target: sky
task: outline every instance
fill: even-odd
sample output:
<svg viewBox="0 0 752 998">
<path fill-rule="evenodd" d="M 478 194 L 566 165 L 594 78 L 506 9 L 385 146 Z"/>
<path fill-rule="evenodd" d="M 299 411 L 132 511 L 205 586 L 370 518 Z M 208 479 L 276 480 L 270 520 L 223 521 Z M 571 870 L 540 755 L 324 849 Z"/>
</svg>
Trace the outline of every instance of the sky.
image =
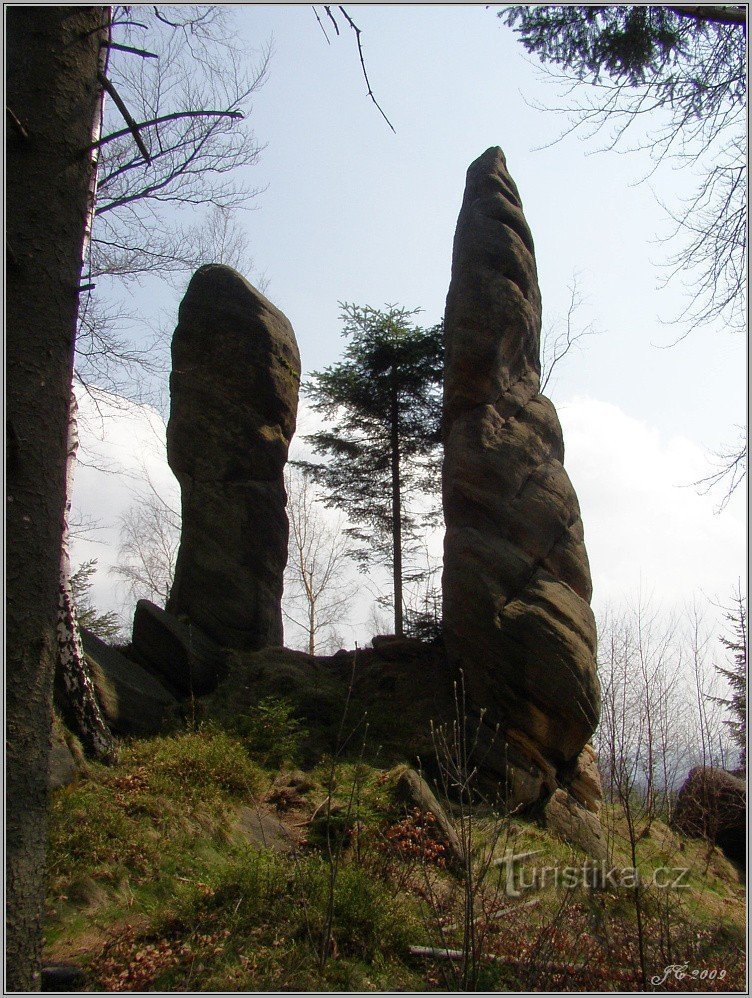
<svg viewBox="0 0 752 998">
<path fill-rule="evenodd" d="M 579 496 L 594 583 L 596 613 L 646 592 L 660 605 L 677 606 L 697 598 L 723 603 L 746 570 L 746 497 L 740 489 L 720 516 L 715 511 L 723 494 L 700 495 L 691 484 L 711 471 L 711 453 L 733 444 L 746 418 L 746 356 L 744 338 L 716 325 L 696 330 L 669 348 L 685 329 L 667 321 L 683 308 L 681 284 L 664 284 L 667 249 L 658 239 L 669 227 L 661 206 L 689 193 L 689 178 L 666 163 L 647 179 L 652 164 L 646 153 L 598 152 L 599 142 L 568 135 L 566 116 L 537 106 L 560 107 L 560 91 L 491 11 L 482 6 L 354 6 L 348 9 L 360 28 L 368 75 L 377 99 L 395 127 L 394 135 L 367 97 L 353 33 L 325 38 L 309 5 L 249 5 L 235 10 L 235 29 L 251 60 L 270 42 L 273 50 L 269 80 L 255 97 L 252 122 L 263 151 L 245 179 L 262 192 L 241 217 L 253 259 L 251 280 L 265 279 L 265 293 L 290 318 L 299 343 L 304 373 L 323 368 L 341 356 L 339 301 L 420 308 L 425 326 L 440 320 L 449 283 L 452 241 L 468 165 L 489 146 L 501 145 L 518 188 L 535 242 L 546 329 L 560 330 L 574 278 L 583 301 L 576 320 L 599 331 L 581 342 L 559 367 L 549 391 L 563 423 L 567 470 Z M 94 595 L 102 609 L 120 609 L 125 599 L 108 570 L 117 558 L 118 519 L 131 500 L 143 463 L 172 500 L 178 491 L 163 457 L 163 413 L 135 405 L 108 420 L 90 420 L 84 434 L 85 454 L 93 449 L 122 469 L 117 475 L 79 467 L 73 505 L 79 516 L 99 520 L 100 530 L 73 544 L 74 559 L 99 558 Z M 183 286 L 166 287 L 147 282 L 133 289 L 131 308 L 139 317 L 136 334 L 154 324 L 173 329 Z M 364 643 L 370 636 L 364 595 L 343 638 Z M 300 423 L 312 426 L 304 406 Z M 439 534 L 430 543 L 438 555 Z"/>
</svg>

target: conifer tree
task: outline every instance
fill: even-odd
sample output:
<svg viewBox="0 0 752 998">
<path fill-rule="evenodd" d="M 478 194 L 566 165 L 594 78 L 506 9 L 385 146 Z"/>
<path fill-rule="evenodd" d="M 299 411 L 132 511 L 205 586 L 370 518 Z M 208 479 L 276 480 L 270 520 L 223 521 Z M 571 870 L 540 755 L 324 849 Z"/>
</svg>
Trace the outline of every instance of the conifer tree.
<svg viewBox="0 0 752 998">
<path fill-rule="evenodd" d="M 93 577 L 97 569 L 97 559 L 93 558 L 82 563 L 70 576 L 70 587 L 76 610 L 76 614 L 79 627 L 86 628 L 102 640 L 111 642 L 120 636 L 121 626 L 118 616 L 114 611 L 107 611 L 102 613 L 93 605 L 91 592 L 93 583 Z"/>
<path fill-rule="evenodd" d="M 386 564 L 392 569 L 395 634 L 404 634 L 403 586 L 406 581 L 405 563 L 420 527 L 432 514 L 420 511 L 415 494 L 435 489 L 438 473 L 437 456 L 440 438 L 441 388 L 443 373 L 443 326 L 426 329 L 412 325 L 411 320 L 418 312 L 389 304 L 382 310 L 342 302 L 343 336 L 348 339 L 343 361 L 311 375 L 306 391 L 314 409 L 332 421 L 332 427 L 305 438 L 317 453 L 330 459 L 324 464 L 300 463 L 324 489 L 326 505 L 344 510 L 351 524 L 345 531 L 353 543 L 350 552 L 364 571 L 374 562 Z"/>
<path fill-rule="evenodd" d="M 747 633 L 746 610 L 740 588 L 734 594 L 734 605 L 726 610 L 725 618 L 730 625 L 732 637 L 721 635 L 719 639 L 726 649 L 733 655 L 734 663 L 731 668 L 716 667 L 717 671 L 728 680 L 731 694 L 729 698 L 713 698 L 720 704 L 728 708 L 731 715 L 724 723 L 728 726 L 734 741 L 740 749 L 740 767 L 746 770 L 746 728 L 747 706 Z"/>
</svg>

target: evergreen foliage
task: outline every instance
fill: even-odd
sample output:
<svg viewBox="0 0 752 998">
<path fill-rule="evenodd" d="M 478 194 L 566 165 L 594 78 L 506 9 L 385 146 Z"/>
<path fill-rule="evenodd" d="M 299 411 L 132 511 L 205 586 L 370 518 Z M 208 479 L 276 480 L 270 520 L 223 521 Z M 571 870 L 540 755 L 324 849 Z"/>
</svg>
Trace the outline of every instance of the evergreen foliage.
<svg viewBox="0 0 752 998">
<path fill-rule="evenodd" d="M 565 78 L 592 84 L 588 91 L 578 87 L 573 122 L 591 136 L 605 125 L 612 131 L 607 149 L 624 143 L 628 129 L 644 124 L 646 134 L 631 147 L 648 151 L 657 162 L 670 157 L 678 168 L 689 167 L 697 179 L 694 193 L 676 210 L 666 209 L 676 228 L 673 236 L 685 238 L 683 246 L 668 262 L 670 276 L 684 280 L 689 301 L 679 318 L 693 326 L 721 318 L 734 327 L 746 328 L 746 8 L 714 5 L 683 7 L 635 5 L 511 5 L 497 15 L 518 34 L 525 49 L 544 63 L 560 67 Z M 696 272 L 690 281 L 686 271 Z"/>
<path fill-rule="evenodd" d="M 329 459 L 325 464 L 300 463 L 324 489 L 326 505 L 344 510 L 351 524 L 345 531 L 351 542 L 350 553 L 364 571 L 375 561 L 392 567 L 396 634 L 403 634 L 403 567 L 420 528 L 432 515 L 418 508 L 417 494 L 436 490 L 440 436 L 441 388 L 443 373 L 443 326 L 426 329 L 411 324 L 416 311 L 388 304 L 383 310 L 341 302 L 344 335 L 348 340 L 342 361 L 312 375 L 306 387 L 313 409 L 332 421 L 332 427 L 305 438 L 317 453 Z"/>
<path fill-rule="evenodd" d="M 598 83 L 604 75 L 638 86 L 657 74 L 664 74 L 666 85 L 679 89 L 683 74 L 669 75 L 669 67 L 683 64 L 693 68 L 698 101 L 709 102 L 716 97 L 708 92 L 707 79 L 709 72 L 729 67 L 724 59 L 717 65 L 698 60 L 694 50 L 698 41 L 710 38 L 717 33 L 727 37 L 734 29 L 728 24 L 719 25 L 711 16 L 687 16 L 668 6 L 606 5 L 552 5 L 514 6 L 498 15 L 519 33 L 524 47 L 543 61 L 555 63 L 583 79 L 590 77 Z M 743 74 L 736 73 L 725 81 L 730 94 L 743 97 L 746 92 Z M 699 103 L 694 112 L 700 114 L 702 109 Z"/>
<path fill-rule="evenodd" d="M 96 609 L 91 600 L 92 579 L 97 569 L 97 559 L 91 559 L 82 563 L 71 576 L 70 581 L 71 591 L 76 610 L 77 621 L 79 626 L 87 629 L 103 640 L 110 641 L 118 637 L 120 633 L 120 622 L 116 613 L 112 611 L 101 613 Z"/>
<path fill-rule="evenodd" d="M 726 611 L 725 618 L 729 624 L 732 637 L 721 635 L 719 639 L 723 645 L 733 656 L 734 661 L 731 668 L 716 667 L 718 672 L 728 680 L 731 695 L 727 698 L 715 698 L 717 702 L 728 708 L 731 715 L 724 723 L 728 726 L 734 741 L 740 749 L 741 756 L 740 765 L 742 769 L 746 769 L 747 700 L 747 633 L 746 610 L 741 593 L 738 589 L 734 596 L 734 605 Z"/>
</svg>

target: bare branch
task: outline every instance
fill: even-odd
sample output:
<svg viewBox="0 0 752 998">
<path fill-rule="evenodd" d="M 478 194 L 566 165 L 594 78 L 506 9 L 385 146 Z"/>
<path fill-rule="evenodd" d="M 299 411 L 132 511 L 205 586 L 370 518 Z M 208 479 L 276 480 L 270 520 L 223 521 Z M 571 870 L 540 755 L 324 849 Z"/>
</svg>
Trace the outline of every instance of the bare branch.
<svg viewBox="0 0 752 998">
<path fill-rule="evenodd" d="M 352 20 L 346 10 L 342 5 L 338 5 L 338 8 L 356 34 L 357 47 L 363 74 L 367 87 L 367 94 L 370 98 L 394 134 L 396 134 L 396 130 L 376 99 L 371 86 L 367 73 L 361 41 L 361 30 Z"/>
<path fill-rule="evenodd" d="M 325 5 L 324 9 L 334 28 L 336 35 L 339 36 L 340 34 L 339 28 L 336 20 L 332 13 L 330 5 Z"/>
<path fill-rule="evenodd" d="M 110 40 L 104 40 L 101 44 L 105 47 L 137 55 L 144 58 L 152 58 L 157 59 L 158 55 L 143 49 L 114 42 Z"/>
<path fill-rule="evenodd" d="M 29 136 L 27 129 L 21 122 L 12 110 L 11 108 L 6 105 L 6 115 L 10 123 L 16 131 L 19 136 L 24 140 L 28 140 Z"/>
<path fill-rule="evenodd" d="M 676 14 L 714 23 L 740 25 L 746 24 L 746 7 L 737 5 L 678 5 L 667 8 Z"/>
<path fill-rule="evenodd" d="M 101 71 L 98 75 L 99 81 L 104 88 L 111 97 L 121 113 L 142 155 L 148 164 L 151 158 L 148 150 L 143 142 L 139 132 L 139 127 L 132 117 L 125 104 L 112 83 Z"/>
<path fill-rule="evenodd" d="M 715 461 L 716 469 L 710 474 L 690 483 L 694 487 L 699 487 L 699 495 L 707 494 L 725 482 L 725 492 L 715 512 L 717 514 L 723 511 L 740 485 L 744 482 L 747 474 L 747 463 L 748 451 L 746 439 L 742 430 L 742 437 L 740 441 L 734 448 L 716 452 L 712 455 Z"/>
<path fill-rule="evenodd" d="M 592 323 L 579 329 L 575 328 L 575 319 L 583 301 L 578 285 L 578 276 L 575 274 L 569 287 L 570 299 L 566 315 L 564 328 L 558 332 L 548 329 L 544 330 L 541 340 L 541 372 L 540 393 L 544 394 L 550 382 L 555 369 L 570 352 L 574 346 L 586 337 L 596 335 L 598 331 L 593 328 Z"/>
<path fill-rule="evenodd" d="M 319 25 L 322 31 L 327 42 L 327 44 L 331 44 L 329 37 L 316 9 L 316 5 L 312 5 L 312 9 Z"/>
<path fill-rule="evenodd" d="M 236 120 L 242 120 L 244 116 L 240 111 L 199 110 L 201 111 L 187 111 L 177 112 L 135 124 L 136 129 L 149 128 L 171 121 L 194 118 L 210 118 L 215 117 L 230 118 Z M 91 149 L 102 146 L 132 132 L 132 128 L 129 127 L 103 137 L 86 148 Z"/>
</svg>

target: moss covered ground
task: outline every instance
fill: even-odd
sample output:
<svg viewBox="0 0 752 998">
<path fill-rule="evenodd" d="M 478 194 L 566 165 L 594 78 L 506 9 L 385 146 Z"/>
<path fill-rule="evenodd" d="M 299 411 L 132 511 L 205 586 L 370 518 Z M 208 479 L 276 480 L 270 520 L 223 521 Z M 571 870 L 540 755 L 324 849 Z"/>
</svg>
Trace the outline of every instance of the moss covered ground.
<svg viewBox="0 0 752 998">
<path fill-rule="evenodd" d="M 164 736 L 123 743 L 118 763 L 108 768 L 92 764 L 76 782 L 55 792 L 51 804 L 45 963 L 71 962 L 85 969 L 89 989 L 112 991 L 229 991 L 642 990 L 634 885 L 567 884 L 555 871 L 582 867 L 586 858 L 541 828 L 478 801 L 461 809 L 456 800 L 444 803 L 472 857 L 462 870 L 451 864 L 430 817 L 395 803 L 396 752 L 371 743 L 367 722 L 349 705 L 346 725 L 336 721 L 333 691 L 326 738 L 313 731 L 311 713 L 269 692 L 260 702 L 237 705 L 231 719 L 220 709 Z M 643 953 L 650 979 L 663 977 L 667 966 L 680 966 L 652 990 L 744 990 L 744 886 L 736 869 L 704 842 L 682 839 L 656 818 L 638 841 Z M 603 809 L 614 867 L 629 866 L 626 824 L 616 807 Z M 655 887 L 653 870 L 687 868 L 681 889 Z M 419 955 L 415 946 L 456 952 L 455 957 Z M 514 865 L 511 880 L 502 858 L 527 853 Z"/>
</svg>

